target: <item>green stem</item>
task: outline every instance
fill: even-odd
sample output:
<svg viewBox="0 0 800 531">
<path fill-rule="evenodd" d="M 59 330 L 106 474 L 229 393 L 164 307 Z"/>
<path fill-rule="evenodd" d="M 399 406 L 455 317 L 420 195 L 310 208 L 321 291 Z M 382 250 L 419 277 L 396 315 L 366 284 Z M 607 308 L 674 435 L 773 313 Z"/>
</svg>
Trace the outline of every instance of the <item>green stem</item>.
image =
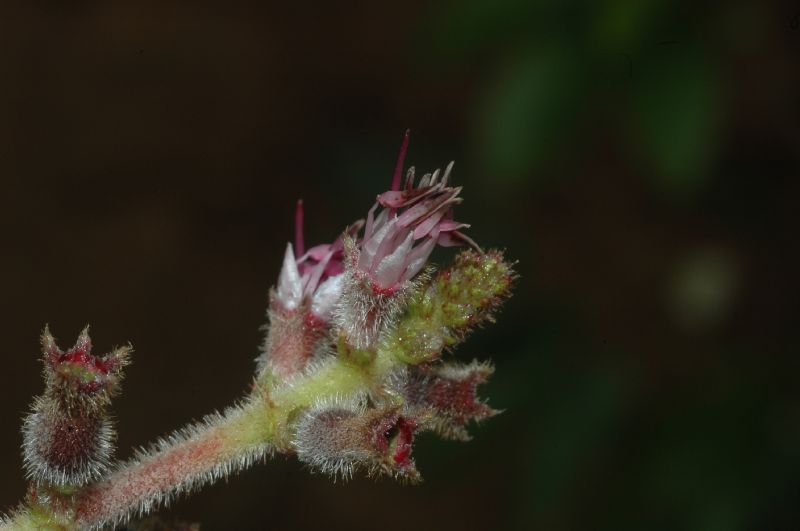
<svg viewBox="0 0 800 531">
<path fill-rule="evenodd" d="M 273 449 L 291 452 L 292 420 L 296 412 L 321 400 L 369 390 L 398 363 L 387 352 L 379 352 L 368 365 L 358 365 L 336 358 L 322 364 L 308 374 L 277 384 L 262 382 L 241 405 L 230 408 L 222 415 L 212 415 L 202 422 L 182 428 L 167 440 L 157 443 L 152 451 L 144 453 L 123 464 L 103 480 L 89 485 L 58 503 L 33 500 L 0 526 L 1 531 L 93 529 L 118 524 L 138 515 L 145 514 L 176 496 L 217 480 L 265 459 Z"/>
</svg>

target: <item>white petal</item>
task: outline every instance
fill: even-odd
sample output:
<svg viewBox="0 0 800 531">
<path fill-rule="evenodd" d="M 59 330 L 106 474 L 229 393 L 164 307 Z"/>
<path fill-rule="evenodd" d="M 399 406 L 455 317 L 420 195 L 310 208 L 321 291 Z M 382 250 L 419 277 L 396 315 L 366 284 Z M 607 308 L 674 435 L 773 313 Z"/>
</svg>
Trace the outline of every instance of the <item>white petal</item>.
<svg viewBox="0 0 800 531">
<path fill-rule="evenodd" d="M 295 259 L 293 249 L 290 242 L 287 246 L 282 267 L 279 278 L 277 290 L 278 297 L 286 309 L 294 309 L 299 305 L 302 295 L 302 283 Z"/>
<path fill-rule="evenodd" d="M 405 269 L 406 261 L 409 252 L 413 244 L 413 235 L 410 231 L 404 241 L 389 255 L 383 258 L 377 266 L 372 279 L 382 288 L 388 288 L 397 284 Z"/>
<path fill-rule="evenodd" d="M 436 244 L 436 238 L 429 237 L 426 241 L 418 245 L 409 253 L 408 260 L 408 264 L 405 272 L 403 276 L 403 280 L 408 280 L 414 277 L 425 265 Z"/>
<path fill-rule="evenodd" d="M 343 282 L 342 281 L 343 275 L 338 275 L 327 279 L 320 284 L 313 296 L 311 304 L 311 313 L 325 321 L 329 321 L 332 313 L 341 295 Z"/>
<path fill-rule="evenodd" d="M 387 222 L 383 222 L 379 228 L 376 223 L 383 217 L 385 219 L 386 210 L 383 210 L 376 221 L 375 232 L 371 238 L 363 242 L 361 254 L 358 266 L 360 270 L 366 270 L 370 268 L 376 253 L 380 245 L 389 232 L 393 229 L 397 218 L 393 218 Z"/>
<path fill-rule="evenodd" d="M 379 205 L 377 202 L 369 209 L 368 213 L 365 226 L 364 237 L 365 240 L 370 238 L 372 236 L 374 220 L 374 214 Z"/>
</svg>

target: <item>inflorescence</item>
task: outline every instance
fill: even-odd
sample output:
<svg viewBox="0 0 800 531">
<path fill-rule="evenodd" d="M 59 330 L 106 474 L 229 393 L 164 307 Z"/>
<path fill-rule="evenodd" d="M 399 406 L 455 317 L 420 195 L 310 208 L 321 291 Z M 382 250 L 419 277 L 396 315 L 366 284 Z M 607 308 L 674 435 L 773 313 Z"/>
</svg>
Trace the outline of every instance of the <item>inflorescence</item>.
<svg viewBox="0 0 800 531">
<path fill-rule="evenodd" d="M 87 326 L 71 349 L 62 351 L 46 326 L 41 338 L 45 391 L 34 402 L 23 424 L 23 458 L 30 487 L 24 504 L 0 521 L 0 529 L 100 529 L 126 525 L 133 529 L 197 529 L 186 524 L 165 526 L 151 519 L 137 520 L 176 497 L 269 458 L 274 452 L 293 454 L 311 470 L 347 480 L 357 474 L 388 476 L 412 483 L 421 480 L 412 454 L 415 437 L 430 431 L 448 439 L 469 440 L 467 425 L 497 414 L 476 392 L 494 370 L 490 362 L 457 363 L 443 359 L 474 328 L 492 320 L 502 301 L 509 296 L 515 273 L 500 251 L 484 251 L 463 232 L 470 226 L 454 219 L 453 207 L 462 201 L 461 188 L 450 185 L 453 164 L 417 179 L 412 166 L 400 186 L 409 136 L 406 132 L 389 191 L 379 194 L 364 219 L 354 222 L 331 242 L 305 249 L 303 202 L 297 204 L 294 242 L 286 245 L 279 277 L 269 296 L 266 331 L 250 392 L 234 406 L 178 430 L 125 461 L 114 460 L 115 431 L 108 410 L 132 351 L 128 345 L 100 357 L 93 355 Z M 428 261 L 435 247 L 465 247 L 446 268 L 437 271 Z"/>
</svg>

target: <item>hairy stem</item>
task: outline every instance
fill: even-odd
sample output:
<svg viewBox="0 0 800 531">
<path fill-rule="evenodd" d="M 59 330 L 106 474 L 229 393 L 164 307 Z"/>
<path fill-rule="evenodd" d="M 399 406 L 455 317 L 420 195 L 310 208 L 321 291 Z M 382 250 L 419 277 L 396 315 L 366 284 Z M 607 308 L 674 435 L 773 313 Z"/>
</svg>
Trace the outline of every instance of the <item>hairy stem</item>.
<svg viewBox="0 0 800 531">
<path fill-rule="evenodd" d="M 174 496 L 191 490 L 249 466 L 265 457 L 269 451 L 270 430 L 264 422 L 264 403 L 252 399 L 241 407 L 233 408 L 224 416 L 211 416 L 200 424 L 191 426 L 157 445 L 157 450 L 151 454 L 143 453 L 104 480 L 89 487 L 78 496 L 75 508 L 75 522 L 79 528 L 84 527 L 92 528 L 125 520 L 133 513 L 146 514 L 155 506 L 168 503 Z"/>
<path fill-rule="evenodd" d="M 398 363 L 387 352 L 378 352 L 371 364 L 359 365 L 335 358 L 316 366 L 307 373 L 276 385 L 265 378 L 258 382 L 250 396 L 240 405 L 230 408 L 223 414 L 210 415 L 200 422 L 186 427 L 122 464 L 108 476 L 60 500 L 31 498 L 28 505 L 0 526 L 0 530 L 47 529 L 95 529 L 119 524 L 169 502 L 175 497 L 262 461 L 274 450 L 289 451 L 292 432 L 291 422 L 294 413 L 319 401 L 367 390 Z"/>
</svg>

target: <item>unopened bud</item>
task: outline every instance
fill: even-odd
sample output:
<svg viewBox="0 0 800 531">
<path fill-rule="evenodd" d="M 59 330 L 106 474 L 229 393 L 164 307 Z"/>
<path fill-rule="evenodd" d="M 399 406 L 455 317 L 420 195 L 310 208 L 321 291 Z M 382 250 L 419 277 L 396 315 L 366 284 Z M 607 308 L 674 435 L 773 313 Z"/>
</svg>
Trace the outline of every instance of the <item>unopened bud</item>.
<svg viewBox="0 0 800 531">
<path fill-rule="evenodd" d="M 493 320 L 495 311 L 510 294 L 509 288 L 516 277 L 511 264 L 505 261 L 500 251 L 479 252 L 468 250 L 460 253 L 451 266 L 437 274 L 430 282 L 427 288 L 418 292 L 409 300 L 406 312 L 391 335 L 387 337 L 386 347 L 405 363 L 416 364 L 432 361 L 438 358 L 443 350 L 451 347 L 463 339 L 469 331 L 485 322 Z"/>
<path fill-rule="evenodd" d="M 495 415 L 499 413 L 477 397 L 477 387 L 486 381 L 494 369 L 490 364 L 474 361 L 468 365 L 454 364 L 445 364 L 435 368 L 411 367 L 403 374 L 393 379 L 392 386 L 406 399 L 408 407 L 412 410 L 420 410 L 419 416 L 426 419 L 425 428 L 433 430 L 442 437 L 459 440 L 470 440 L 466 427 L 470 421 L 479 421 Z"/>
<path fill-rule="evenodd" d="M 28 477 L 38 483 L 78 486 L 97 478 L 107 469 L 113 451 L 114 429 L 105 410 L 112 396 L 118 392 L 123 368 L 127 364 L 131 349 L 127 347 L 117 349 L 103 357 L 92 356 L 88 327 L 81 334 L 73 348 L 65 352 L 60 349 L 46 327 L 41 338 L 44 362 L 45 393 L 34 401 L 31 412 L 25 419 L 23 428 L 24 446 L 24 463 Z"/>
<path fill-rule="evenodd" d="M 338 400 L 333 403 L 313 407 L 302 415 L 297 424 L 294 443 L 299 459 L 318 471 L 350 479 L 357 470 L 365 470 L 369 475 L 384 474 L 413 481 L 419 480 L 419 474 L 411 457 L 414 434 L 417 428 L 417 421 L 400 413 L 399 408 L 368 408 L 363 400 Z"/>
</svg>

